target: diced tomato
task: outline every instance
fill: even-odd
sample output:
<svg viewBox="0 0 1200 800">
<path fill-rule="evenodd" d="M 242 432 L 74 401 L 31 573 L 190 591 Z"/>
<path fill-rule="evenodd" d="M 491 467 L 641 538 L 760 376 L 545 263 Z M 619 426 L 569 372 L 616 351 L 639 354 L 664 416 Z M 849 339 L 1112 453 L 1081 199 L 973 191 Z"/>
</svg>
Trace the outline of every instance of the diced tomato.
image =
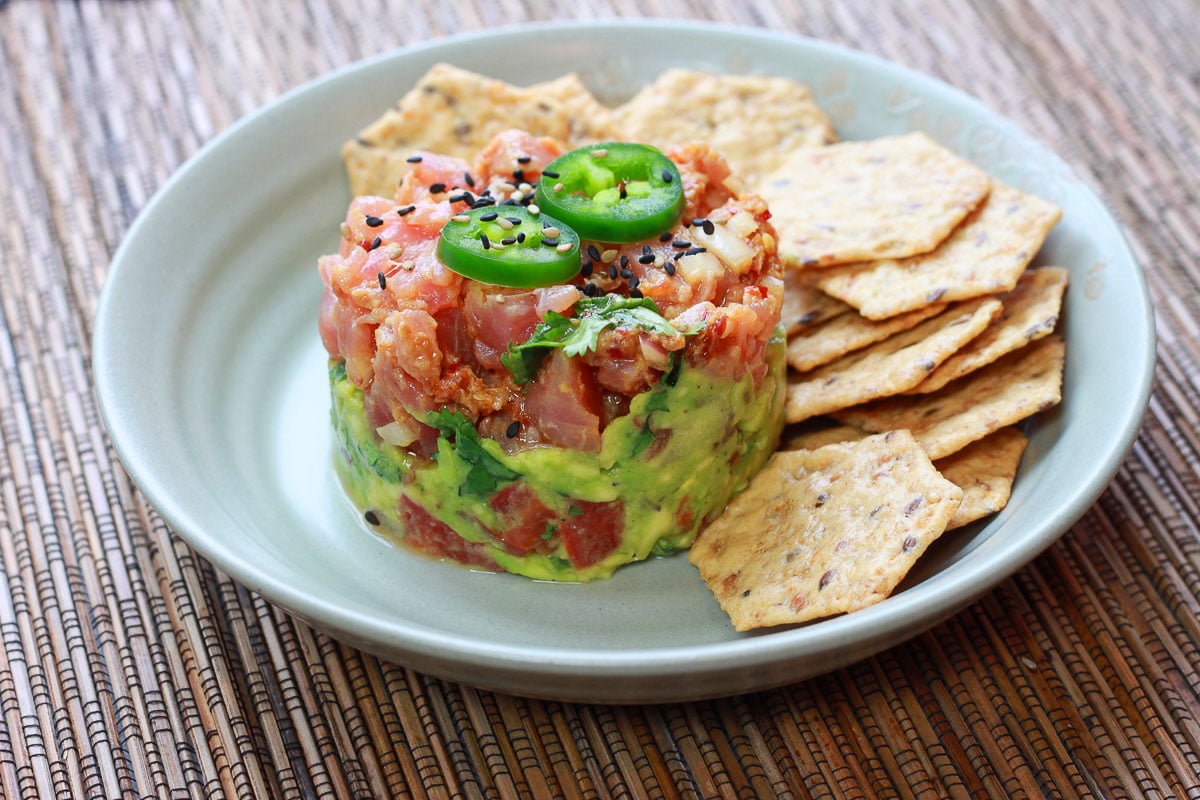
<svg viewBox="0 0 1200 800">
<path fill-rule="evenodd" d="M 435 557 L 448 559 L 468 565 L 496 571 L 501 568 L 488 556 L 484 545 L 463 539 L 447 525 L 434 517 L 427 511 L 404 495 L 400 501 L 398 511 L 405 533 L 405 543 L 415 549 Z"/>
<path fill-rule="evenodd" d="M 624 504 L 619 500 L 599 503 L 575 500 L 571 506 L 583 513 L 569 513 L 564 519 L 559 532 L 569 559 L 576 569 L 585 568 L 599 562 L 619 546 L 624 528 Z"/>
<path fill-rule="evenodd" d="M 536 549 L 546 549 L 549 542 L 544 536 L 551 530 L 555 520 L 555 514 L 539 500 L 525 482 L 517 481 L 506 486 L 492 497 L 488 504 L 501 516 L 499 530 L 492 533 L 517 555 L 524 555 Z"/>
</svg>

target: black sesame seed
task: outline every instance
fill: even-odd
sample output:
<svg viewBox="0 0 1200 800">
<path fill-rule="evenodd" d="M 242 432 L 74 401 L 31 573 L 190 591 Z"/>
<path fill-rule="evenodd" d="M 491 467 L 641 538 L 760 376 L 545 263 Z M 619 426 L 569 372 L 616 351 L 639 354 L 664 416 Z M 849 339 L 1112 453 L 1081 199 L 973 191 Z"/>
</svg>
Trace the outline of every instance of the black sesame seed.
<svg viewBox="0 0 1200 800">
<path fill-rule="evenodd" d="M 513 171 L 512 174 L 515 183 L 520 183 L 525 181 L 524 171 L 518 168 Z"/>
<path fill-rule="evenodd" d="M 520 217 L 506 217 L 505 219 L 509 222 L 513 224 L 514 226 L 521 225 L 523 221 Z"/>
<path fill-rule="evenodd" d="M 620 258 L 619 263 L 622 268 L 627 268 L 630 262 L 628 256 L 623 254 Z"/>
<path fill-rule="evenodd" d="M 504 206 L 517 206 L 520 204 L 515 200 L 511 198 L 506 199 L 497 205 Z"/>
<path fill-rule="evenodd" d="M 545 246 L 553 247 L 557 247 L 559 244 L 559 238 L 546 237 L 541 239 L 541 244 Z"/>
<path fill-rule="evenodd" d="M 414 155 L 407 158 L 406 161 L 409 163 L 420 163 L 422 160 L 422 156 L 418 155 Z"/>
<path fill-rule="evenodd" d="M 517 240 L 515 236 L 508 236 L 501 239 L 501 244 L 507 246 L 515 244 Z"/>
<path fill-rule="evenodd" d="M 684 249 L 689 248 L 693 245 L 690 241 L 678 239 L 671 242 L 672 248 L 677 248 Z"/>
<path fill-rule="evenodd" d="M 369 510 L 364 513 L 364 518 L 369 525 L 377 526 L 382 523 L 374 510 Z"/>
<path fill-rule="evenodd" d="M 440 194 L 446 192 L 446 184 L 441 182 L 437 182 L 429 186 L 429 191 L 433 194 Z"/>
<path fill-rule="evenodd" d="M 693 218 L 690 223 L 691 226 L 698 227 L 702 226 L 706 219 L 704 218 Z"/>
<path fill-rule="evenodd" d="M 483 247 L 486 250 L 490 249 L 491 245 L 490 241 L 485 233 L 480 233 L 480 240 Z"/>
<path fill-rule="evenodd" d="M 480 197 L 471 204 L 472 209 L 476 209 L 494 205 L 494 200 L 489 197 Z"/>
<path fill-rule="evenodd" d="M 595 297 L 599 288 L 596 285 L 591 283 L 586 283 L 582 289 L 583 293 L 589 297 Z"/>
<path fill-rule="evenodd" d="M 373 250 L 377 248 L 381 245 L 382 241 L 381 237 L 377 236 L 372 241 L 367 249 L 369 250 Z"/>
<path fill-rule="evenodd" d="M 365 219 L 365 224 L 369 227 L 378 227 L 383 224 L 383 220 L 377 216 L 368 215 Z"/>
<path fill-rule="evenodd" d="M 625 279 L 630 279 L 634 276 L 631 270 L 627 268 L 620 269 L 620 276 Z"/>
<path fill-rule="evenodd" d="M 628 284 L 631 289 L 637 289 L 640 284 L 640 280 L 637 276 L 633 276 L 628 278 Z"/>
<path fill-rule="evenodd" d="M 613 280 L 615 280 L 618 273 L 617 268 L 614 264 L 609 264 L 607 271 L 608 277 Z"/>
<path fill-rule="evenodd" d="M 619 184 L 619 199 L 627 199 L 627 190 L 625 182 L 622 180 Z"/>
<path fill-rule="evenodd" d="M 496 220 L 499 216 L 498 212 L 489 212 L 480 216 L 479 220 L 484 222 L 488 222 Z"/>
<path fill-rule="evenodd" d="M 597 261 L 601 259 L 601 255 L 599 251 L 595 245 L 589 244 L 587 248 L 587 252 L 590 258 Z"/>
<path fill-rule="evenodd" d="M 518 164 L 526 164 L 530 163 L 532 159 L 531 156 L 526 155 L 518 157 L 516 160 Z"/>
<path fill-rule="evenodd" d="M 410 213 L 415 210 L 416 206 L 414 205 L 410 205 L 397 209 L 397 216 L 404 216 Z"/>
<path fill-rule="evenodd" d="M 526 239 L 526 234 L 522 232 L 518 232 L 516 239 L 516 243 L 520 244 L 524 243 Z"/>
<path fill-rule="evenodd" d="M 669 276 L 674 276 L 676 271 L 676 265 L 670 262 L 664 263 L 664 269 Z"/>
<path fill-rule="evenodd" d="M 703 247 L 690 247 L 683 255 L 689 256 L 707 252 L 707 248 Z"/>
<path fill-rule="evenodd" d="M 468 187 L 473 188 L 475 187 L 475 181 L 472 175 L 468 172 L 464 172 L 463 175 L 464 180 Z"/>
<path fill-rule="evenodd" d="M 664 243 L 671 240 L 673 237 L 673 233 L 670 231 L 663 231 L 659 236 L 659 241 Z"/>
<path fill-rule="evenodd" d="M 549 178 L 556 179 L 560 177 L 560 173 L 553 171 L 547 170 L 542 171 L 542 175 Z"/>
<path fill-rule="evenodd" d="M 580 273 L 584 278 L 588 278 L 593 274 L 594 264 L 591 260 L 582 265 Z"/>
<path fill-rule="evenodd" d="M 715 227 L 714 223 L 710 220 L 703 220 L 702 228 L 705 234 L 709 235 L 713 235 L 715 231 Z"/>
<path fill-rule="evenodd" d="M 512 421 L 507 427 L 505 431 L 506 436 L 511 439 L 517 436 L 520 431 L 520 421 Z"/>
<path fill-rule="evenodd" d="M 386 275 L 382 272 L 378 272 L 378 280 L 379 286 L 381 290 L 386 290 L 386 286 L 387 282 Z"/>
<path fill-rule="evenodd" d="M 452 195 L 447 199 L 452 203 L 463 202 L 472 203 L 474 200 L 473 196 L 467 192 L 463 192 L 461 193 Z"/>
<path fill-rule="evenodd" d="M 629 292 L 629 297 L 635 299 L 641 299 L 644 295 L 639 289 L 635 288 L 631 288 Z"/>
<path fill-rule="evenodd" d="M 666 183 L 672 183 L 673 179 L 673 176 L 670 170 L 666 169 L 663 169 L 661 174 L 662 180 Z"/>
<path fill-rule="evenodd" d="M 653 263 L 656 257 L 651 253 L 645 253 L 639 257 L 638 261 L 640 264 L 647 265 Z"/>
</svg>

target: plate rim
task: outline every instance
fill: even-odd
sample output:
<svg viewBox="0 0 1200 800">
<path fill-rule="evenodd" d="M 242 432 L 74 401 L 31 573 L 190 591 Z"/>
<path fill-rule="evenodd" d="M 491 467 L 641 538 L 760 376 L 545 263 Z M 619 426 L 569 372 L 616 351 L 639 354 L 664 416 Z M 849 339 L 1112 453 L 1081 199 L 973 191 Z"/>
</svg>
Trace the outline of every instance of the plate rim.
<svg viewBox="0 0 1200 800">
<path fill-rule="evenodd" d="M 643 20 L 621 19 L 521 23 L 488 30 L 465 32 L 391 50 L 341 66 L 288 90 L 233 123 L 190 156 L 151 197 L 126 232 L 109 265 L 95 313 L 91 345 L 93 378 L 102 421 L 121 465 L 146 498 L 186 543 L 230 576 L 300 618 L 370 651 L 372 643 L 361 640 L 389 641 L 394 648 L 434 663 L 451 662 L 435 673 L 481 687 L 487 682 L 451 675 L 450 665 L 475 668 L 484 660 L 501 675 L 584 678 L 648 678 L 708 674 L 767 665 L 801 654 L 828 653 L 890 623 L 903 623 L 910 605 L 903 593 L 877 605 L 837 618 L 836 626 L 821 622 L 712 643 L 628 649 L 583 648 L 566 651 L 554 646 L 509 645 L 441 631 L 425 624 L 360 610 L 357 604 L 328 603 L 240 558 L 236 550 L 192 524 L 185 508 L 147 470 L 146 460 L 124 430 L 114 408 L 119 387 L 114 386 L 109 342 L 111 314 L 130 252 L 174 187 L 203 165 L 208 156 L 239 136 L 240 132 L 317 87 L 392 61 L 512 36 L 545 33 L 641 29 L 673 33 L 701 31 L 812 49 L 892 72 L 1004 122 L 1057 158 L 1062 158 L 1016 123 L 967 93 L 935 77 L 860 50 L 796 34 L 695 20 Z M 1135 258 L 1119 222 L 1096 192 L 1067 170 L 1117 232 L 1121 251 L 1108 257 L 1130 264 L 1143 301 L 1141 318 L 1146 324 L 1142 369 L 1129 418 L 1104 459 L 1065 506 L 1059 507 L 1038 536 L 1026 537 L 985 563 L 956 563 L 922 582 L 938 582 L 937 597 L 918 605 L 917 623 L 871 653 L 917 635 L 984 595 L 1038 555 L 1071 527 L 1106 489 L 1132 447 L 1148 407 L 1156 361 L 1154 312 L 1144 270 Z M 665 691 L 668 698 L 717 696 Z M 586 700 L 613 699 L 603 692 Z"/>
</svg>

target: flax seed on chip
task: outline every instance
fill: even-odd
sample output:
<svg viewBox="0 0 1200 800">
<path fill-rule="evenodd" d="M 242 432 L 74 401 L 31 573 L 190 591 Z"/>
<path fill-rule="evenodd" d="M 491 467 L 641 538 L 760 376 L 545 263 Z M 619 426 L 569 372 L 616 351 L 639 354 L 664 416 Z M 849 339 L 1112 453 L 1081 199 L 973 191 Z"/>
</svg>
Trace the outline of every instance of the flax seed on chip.
<svg viewBox="0 0 1200 800">
<path fill-rule="evenodd" d="M 1022 275 L 1014 289 L 1000 298 L 1003 304 L 1002 312 L 979 336 L 937 368 L 923 381 L 908 392 L 913 393 L 928 393 L 938 390 L 950 382 L 988 364 L 1022 346 L 1052 333 L 1057 323 L 1063 294 L 1068 281 L 1067 270 L 1055 266 L 1028 270 Z"/>
<path fill-rule="evenodd" d="M 961 500 L 962 490 L 941 476 L 912 436 L 905 431 L 894 431 L 847 444 L 833 444 L 819 449 L 777 453 L 741 495 L 700 536 L 688 555 L 738 631 L 794 623 L 865 608 L 888 597 L 932 541 L 942 534 Z"/>
<path fill-rule="evenodd" d="M 1007 427 L 999 430 L 934 463 L 943 476 L 963 490 L 963 498 L 946 530 L 958 528 L 1001 510 L 1008 501 L 1021 458 L 1028 442 L 1027 437 L 1015 427 Z"/>
<path fill-rule="evenodd" d="M 909 429 L 933 459 L 941 459 L 1003 427 L 1013 424 L 1060 403 L 1065 346 L 1060 336 L 1052 335 L 1025 346 L 931 394 L 894 397 L 832 413 L 838 421 L 870 431 L 885 431 L 900 428 Z"/>
<path fill-rule="evenodd" d="M 538 136 L 550 136 L 568 144 L 574 142 L 572 113 L 581 108 L 602 108 L 578 80 L 570 81 L 571 75 L 537 87 L 521 88 L 443 63 L 433 66 L 399 102 L 343 146 L 343 159 L 353 196 L 372 194 L 390 197 L 409 168 L 406 159 L 415 149 L 466 158 L 480 150 L 498 133 L 515 127 Z M 615 131 L 599 120 L 586 133 Z"/>
<path fill-rule="evenodd" d="M 946 308 L 946 304 L 934 304 L 883 320 L 870 320 L 853 311 L 849 311 L 810 328 L 802 329 L 789 337 L 787 355 L 788 364 L 797 371 L 804 372 L 834 361 L 842 356 L 886 339 L 895 334 L 912 328 L 921 322 L 938 314 Z"/>
<path fill-rule="evenodd" d="M 819 288 L 857 308 L 863 315 L 872 319 L 882 319 L 936 302 L 951 301 L 1011 290 L 1062 214 L 1056 206 L 994 180 L 988 197 L 932 252 L 903 259 L 889 259 L 832 267 L 818 273 L 817 284 Z"/>
<path fill-rule="evenodd" d="M 809 326 L 817 324 L 851 310 L 849 305 L 821 291 L 815 284 L 816 272 L 784 268 L 784 295 L 781 313 L 781 322 L 785 327 L 789 336 Z"/>
<path fill-rule="evenodd" d="M 663 149 L 696 141 L 705 141 L 725 157 L 738 175 L 756 190 L 764 176 L 778 167 L 789 154 L 799 148 L 823 145 L 835 140 L 834 128 L 805 85 L 777 77 L 723 75 L 678 69 L 668 70 L 614 112 L 627 140 L 649 143 Z"/>
<path fill-rule="evenodd" d="M 984 329 L 1002 307 L 997 299 L 981 298 L 951 308 L 913 328 L 812 371 L 789 376 L 785 415 L 788 422 L 793 423 L 879 398 L 896 395 L 916 385 L 946 359 Z"/>
<path fill-rule="evenodd" d="M 772 209 L 772 221 L 778 231 L 781 256 L 792 266 L 809 267 L 913 256 L 933 250 L 987 196 L 991 184 L 986 172 L 921 133 L 797 150 L 762 181 L 759 190 Z"/>
</svg>

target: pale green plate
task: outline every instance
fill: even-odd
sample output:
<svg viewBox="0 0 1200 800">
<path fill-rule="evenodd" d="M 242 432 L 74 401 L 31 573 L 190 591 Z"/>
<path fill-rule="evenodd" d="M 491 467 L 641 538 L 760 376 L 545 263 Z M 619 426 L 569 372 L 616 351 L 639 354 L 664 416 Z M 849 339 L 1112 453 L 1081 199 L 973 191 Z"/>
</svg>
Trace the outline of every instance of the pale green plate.
<svg viewBox="0 0 1200 800">
<path fill-rule="evenodd" d="M 1152 312 L 1142 276 L 1112 216 L 1057 156 L 981 104 L 942 83 L 860 53 L 792 36 L 690 23 L 592 23 L 533 25 L 430 43 L 350 66 L 292 92 L 231 128 L 189 161 L 146 206 L 114 259 L 99 307 L 93 345 L 97 393 L 113 443 L 134 481 L 181 536 L 230 575 L 322 630 L 373 653 L 437 676 L 502 691 L 582 701 L 655 702 L 733 694 L 793 682 L 858 660 L 915 635 L 957 611 L 1033 558 L 1084 513 L 1111 479 L 1132 443 L 1147 402 L 1153 366 Z M 790 76 L 811 85 L 845 138 L 867 138 L 921 128 L 1010 183 L 1060 204 L 1065 213 L 1039 260 L 1072 270 L 1063 324 L 1068 345 L 1064 403 L 1038 421 L 1010 505 L 992 521 L 949 536 L 929 552 L 900 593 L 870 609 L 804 626 L 749 635 L 736 634 L 684 556 L 634 565 L 610 581 L 587 585 L 557 585 L 468 571 L 416 557 L 368 533 L 331 474 L 325 358 L 315 327 L 320 291 L 317 256 L 334 250 L 348 197 L 339 160 L 339 146 L 440 60 L 525 85 L 575 70 L 604 99 L 619 100 L 670 66 Z"/>
</svg>

